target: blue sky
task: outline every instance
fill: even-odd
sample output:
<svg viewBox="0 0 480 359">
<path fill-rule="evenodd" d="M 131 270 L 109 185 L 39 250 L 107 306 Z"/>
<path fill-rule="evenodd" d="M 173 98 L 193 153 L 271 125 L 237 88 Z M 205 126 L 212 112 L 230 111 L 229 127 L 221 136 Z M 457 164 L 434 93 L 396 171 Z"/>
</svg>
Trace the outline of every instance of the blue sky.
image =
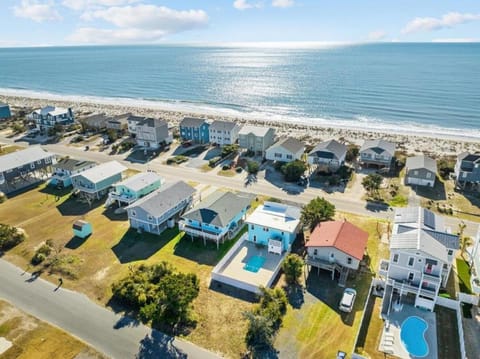
<svg viewBox="0 0 480 359">
<path fill-rule="evenodd" d="M 90 45 L 103 44 L 178 43 L 275 42 L 286 41 L 325 42 L 406 41 L 480 41 L 480 0 L 320 0 L 118 0 L 1 0 L 0 5 L 0 46 Z"/>
</svg>

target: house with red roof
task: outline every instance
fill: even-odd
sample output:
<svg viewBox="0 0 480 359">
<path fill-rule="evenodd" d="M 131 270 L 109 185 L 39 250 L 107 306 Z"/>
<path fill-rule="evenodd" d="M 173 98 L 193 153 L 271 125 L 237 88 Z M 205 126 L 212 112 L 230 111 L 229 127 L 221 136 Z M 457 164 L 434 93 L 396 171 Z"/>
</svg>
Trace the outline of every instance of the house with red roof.
<svg viewBox="0 0 480 359">
<path fill-rule="evenodd" d="M 339 285 L 344 284 L 348 276 L 349 270 L 357 270 L 366 250 L 368 238 L 369 234 L 348 221 L 344 220 L 342 221 L 328 221 L 319 223 L 312 232 L 308 241 L 305 245 L 307 249 L 307 254 L 306 263 L 311 266 L 331 271 L 333 280 L 336 270 L 340 273 Z"/>
</svg>

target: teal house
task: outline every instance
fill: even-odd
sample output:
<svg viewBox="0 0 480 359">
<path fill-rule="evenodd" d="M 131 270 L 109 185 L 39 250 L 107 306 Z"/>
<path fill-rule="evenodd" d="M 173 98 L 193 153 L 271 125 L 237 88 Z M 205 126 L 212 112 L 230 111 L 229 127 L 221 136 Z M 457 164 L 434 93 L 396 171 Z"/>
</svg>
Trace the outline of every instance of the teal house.
<svg viewBox="0 0 480 359">
<path fill-rule="evenodd" d="M 244 225 L 247 212 L 251 205 L 253 199 L 253 195 L 247 194 L 237 194 L 230 192 L 216 192 L 208 197 L 193 209 L 182 215 L 179 225 L 179 229 L 192 237 L 201 238 L 206 244 L 206 240 L 216 241 L 217 247 L 226 240 L 233 238 Z"/>
<path fill-rule="evenodd" d="M 0 120 L 5 119 L 7 119 L 11 117 L 11 113 L 9 105 L 5 103 L 0 103 Z"/>
<path fill-rule="evenodd" d="M 77 191 L 84 197 L 88 199 L 99 199 L 108 193 L 111 187 L 116 183 L 121 181 L 123 172 L 127 170 L 126 167 L 116 161 L 110 161 L 99 165 L 81 172 L 71 177 L 72 183 L 75 191 Z"/>
<path fill-rule="evenodd" d="M 92 234 L 92 227 L 90 223 L 82 220 L 79 220 L 75 221 L 72 227 L 73 227 L 73 232 L 74 236 L 84 239 L 85 238 Z"/>
<path fill-rule="evenodd" d="M 164 179 L 154 172 L 142 172 L 144 173 L 139 173 L 126 179 L 121 182 L 114 184 L 114 190 L 109 193 L 109 203 L 116 201 L 119 206 L 124 205 L 129 205 L 148 194 L 160 188 L 165 183 Z"/>
</svg>

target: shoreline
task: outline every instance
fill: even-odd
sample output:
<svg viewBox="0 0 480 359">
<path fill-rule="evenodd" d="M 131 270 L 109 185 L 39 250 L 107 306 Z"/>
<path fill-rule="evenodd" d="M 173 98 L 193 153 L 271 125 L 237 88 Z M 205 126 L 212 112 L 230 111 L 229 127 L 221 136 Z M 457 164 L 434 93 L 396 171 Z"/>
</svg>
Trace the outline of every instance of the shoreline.
<svg viewBox="0 0 480 359">
<path fill-rule="evenodd" d="M 212 119 L 222 119 L 244 124 L 271 126 L 275 128 L 279 137 L 289 136 L 297 138 L 311 144 L 334 138 L 361 145 L 365 139 L 371 139 L 380 137 L 397 143 L 397 150 L 403 150 L 412 153 L 420 153 L 456 155 L 464 151 L 474 151 L 480 145 L 480 137 L 465 134 L 461 135 L 445 133 L 435 133 L 433 128 L 422 131 L 410 131 L 399 127 L 393 133 L 391 128 L 368 128 L 353 124 L 349 125 L 341 121 L 334 120 L 319 124 L 313 124 L 307 119 L 290 119 L 272 116 L 267 120 L 266 115 L 252 116 L 237 113 L 233 110 L 211 108 L 191 103 L 185 103 L 184 109 L 179 109 L 177 102 L 140 100 L 125 98 L 105 98 L 82 96 L 84 97 L 33 92 L 24 90 L 12 90 L 0 89 L 0 100 L 9 104 L 13 108 L 39 108 L 48 104 L 63 107 L 71 107 L 77 115 L 102 112 L 108 115 L 117 115 L 129 112 L 143 116 L 162 118 L 166 120 L 170 126 L 177 126 L 184 116 L 194 116 Z"/>
</svg>

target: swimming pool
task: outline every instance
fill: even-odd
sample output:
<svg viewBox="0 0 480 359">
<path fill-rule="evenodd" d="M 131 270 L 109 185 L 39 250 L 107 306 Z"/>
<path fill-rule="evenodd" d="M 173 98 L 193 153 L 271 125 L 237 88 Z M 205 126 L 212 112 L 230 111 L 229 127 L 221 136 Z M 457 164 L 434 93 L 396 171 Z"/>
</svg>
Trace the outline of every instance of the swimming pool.
<svg viewBox="0 0 480 359">
<path fill-rule="evenodd" d="M 254 256 L 250 258 L 243 268 L 245 270 L 255 273 L 257 273 L 263 265 L 265 261 L 265 258 L 260 256 Z"/>
<path fill-rule="evenodd" d="M 417 357 L 425 357 L 429 353 L 429 349 L 425 337 L 425 333 L 428 328 L 428 324 L 424 320 L 419 317 L 411 316 L 406 319 L 403 323 L 401 327 L 400 335 L 402 344 L 407 352 L 411 355 Z"/>
</svg>

